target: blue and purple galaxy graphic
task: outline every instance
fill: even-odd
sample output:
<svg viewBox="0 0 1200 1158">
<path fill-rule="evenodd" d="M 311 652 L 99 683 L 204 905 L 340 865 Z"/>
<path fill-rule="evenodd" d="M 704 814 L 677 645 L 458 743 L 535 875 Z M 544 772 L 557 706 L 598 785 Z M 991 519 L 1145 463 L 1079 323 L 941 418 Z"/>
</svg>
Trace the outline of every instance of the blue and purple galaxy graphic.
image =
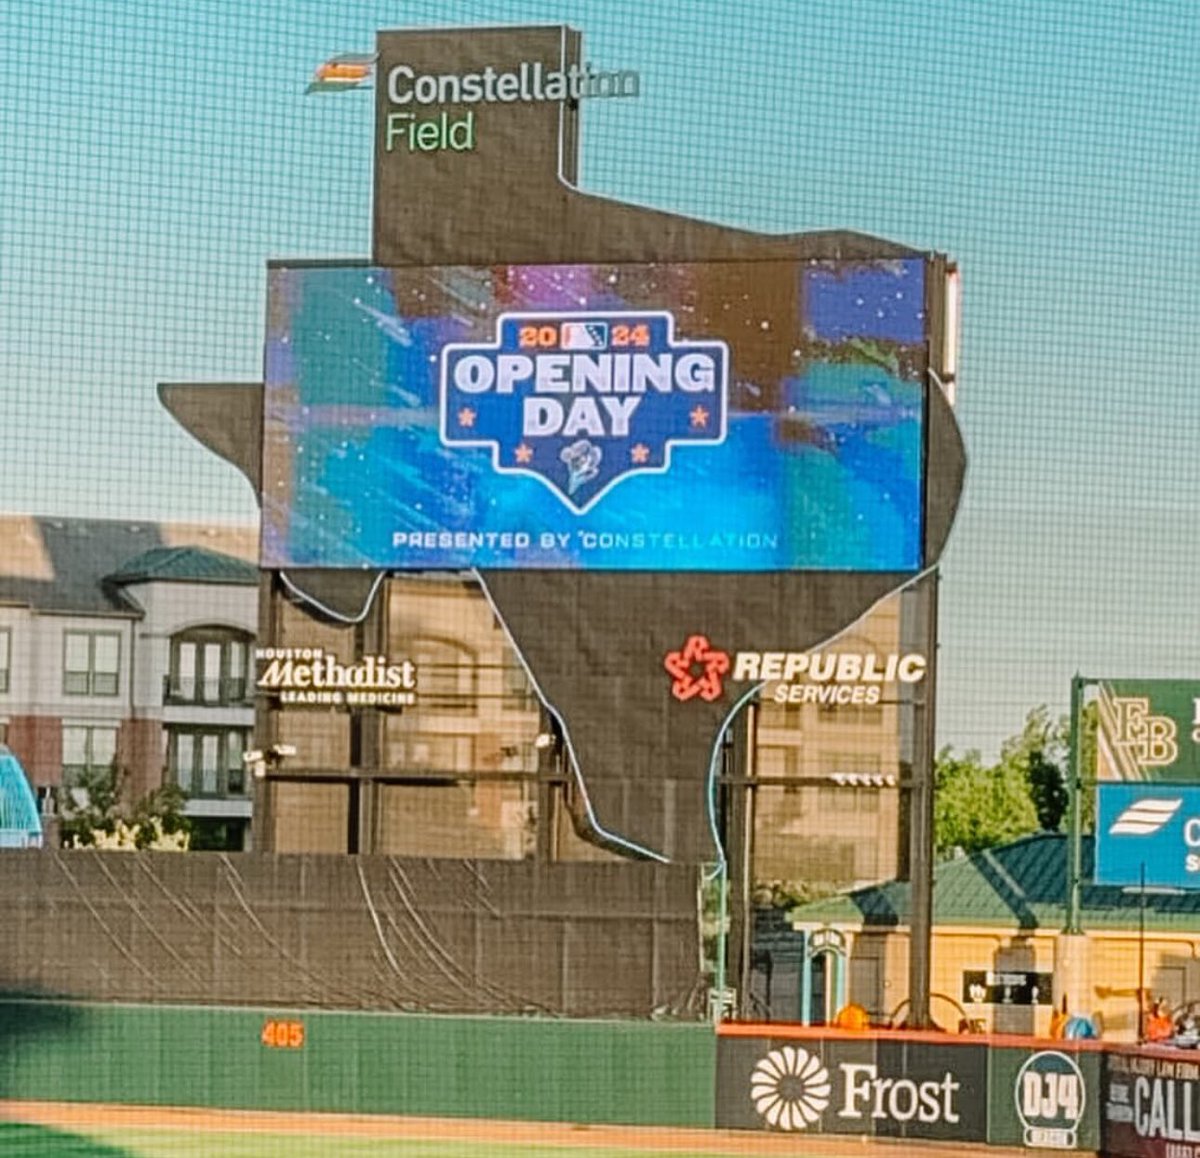
<svg viewBox="0 0 1200 1158">
<path fill-rule="evenodd" d="M 722 290 L 741 263 L 638 266 L 564 266 L 408 269 L 314 266 L 276 267 L 270 274 L 266 359 L 263 556 L 264 566 L 408 569 L 530 568 L 717 572 L 807 570 L 908 572 L 920 569 L 925 358 L 924 263 L 917 259 L 870 263 L 777 263 L 771 286 L 788 285 L 788 301 Z"/>
</svg>

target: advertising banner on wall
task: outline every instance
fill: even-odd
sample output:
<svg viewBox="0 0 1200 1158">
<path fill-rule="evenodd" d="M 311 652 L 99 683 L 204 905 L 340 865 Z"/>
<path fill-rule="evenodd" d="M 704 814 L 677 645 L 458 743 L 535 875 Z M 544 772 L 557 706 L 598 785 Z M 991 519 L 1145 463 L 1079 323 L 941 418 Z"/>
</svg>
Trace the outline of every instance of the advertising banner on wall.
<svg viewBox="0 0 1200 1158">
<path fill-rule="evenodd" d="M 1096 883 L 1111 885 L 1139 885 L 1144 876 L 1146 885 L 1200 888 L 1200 786 L 1178 786 L 1135 784 L 1102 784 L 1097 787 L 1096 849 Z"/>
<path fill-rule="evenodd" d="M 264 426 L 263 565 L 267 567 L 729 571 L 848 570 L 903 573 L 921 568 L 926 336 L 924 259 L 867 262 L 762 262 L 425 268 L 280 266 L 270 272 Z"/>
<path fill-rule="evenodd" d="M 1099 1144 L 1100 1118 L 1097 1105 L 1100 1080 L 1101 1056 L 1095 1049 L 1080 1049 L 1068 1043 L 1062 1049 L 992 1048 L 989 1052 L 988 1142 L 994 1145 L 1021 1145 L 1042 1150 L 1096 1150 Z"/>
<path fill-rule="evenodd" d="M 982 1044 L 942 1044 L 873 1038 L 773 1038 L 767 1036 L 718 1038 L 716 1123 L 719 1128 L 757 1129 L 790 1133 L 869 1135 L 979 1142 L 987 1138 L 987 1047 Z"/>
<path fill-rule="evenodd" d="M 346 659 L 318 647 L 256 648 L 258 671 L 256 683 L 257 693 L 282 707 L 399 710 L 416 704 L 418 682 L 415 664 L 409 659 L 395 660 L 382 654 Z"/>
<path fill-rule="evenodd" d="M 1130 1049 L 1106 1053 L 1102 1089 L 1103 1153 L 1114 1158 L 1196 1158 L 1200 1153 L 1200 1059 L 1173 1051 L 1139 1051 Z"/>
<path fill-rule="evenodd" d="M 1097 705 L 1097 778 L 1102 780 L 1200 783 L 1200 680 L 1108 680 L 1099 682 Z"/>
</svg>

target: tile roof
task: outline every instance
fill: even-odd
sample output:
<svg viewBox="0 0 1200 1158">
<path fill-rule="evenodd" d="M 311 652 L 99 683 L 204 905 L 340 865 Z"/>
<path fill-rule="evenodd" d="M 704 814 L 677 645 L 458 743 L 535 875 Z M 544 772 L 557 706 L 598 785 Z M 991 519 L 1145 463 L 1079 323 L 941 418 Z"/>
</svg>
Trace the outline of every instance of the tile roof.
<svg viewBox="0 0 1200 1158">
<path fill-rule="evenodd" d="M 934 871 L 933 916 L 934 926 L 998 926 L 1028 930 L 1060 931 L 1065 923 L 1065 897 L 1068 847 L 1065 835 L 1041 832 L 997 848 L 938 864 Z M 788 915 L 793 925 L 845 924 L 875 929 L 908 925 L 911 890 L 907 881 L 892 881 L 794 908 Z M 1081 922 L 1085 930 L 1126 929 L 1138 925 L 1140 898 L 1115 886 L 1093 884 L 1094 844 L 1090 835 L 1083 840 L 1083 883 L 1081 893 Z M 1146 895 L 1145 921 L 1147 929 L 1200 932 L 1200 894 L 1199 890 L 1172 895 Z"/>
<path fill-rule="evenodd" d="M 257 562 L 256 530 L 251 526 L 213 526 L 135 521 L 40 517 L 24 515 L 0 515 L 0 604 L 26 606 L 40 612 L 140 616 L 140 608 L 111 577 L 122 573 L 130 562 L 136 562 L 154 551 L 181 546 L 197 546 L 209 555 L 233 556 L 232 563 L 249 564 Z"/>
<path fill-rule="evenodd" d="M 151 581 L 190 582 L 222 584 L 257 585 L 259 574 L 258 567 L 239 559 L 203 547 L 154 547 L 125 562 L 119 570 L 106 577 L 109 584 L 122 585 Z"/>
</svg>

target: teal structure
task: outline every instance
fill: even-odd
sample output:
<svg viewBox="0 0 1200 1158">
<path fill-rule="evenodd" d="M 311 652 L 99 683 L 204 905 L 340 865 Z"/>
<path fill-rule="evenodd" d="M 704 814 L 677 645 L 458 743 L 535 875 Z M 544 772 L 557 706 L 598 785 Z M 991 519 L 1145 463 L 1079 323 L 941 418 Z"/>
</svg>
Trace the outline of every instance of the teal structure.
<svg viewBox="0 0 1200 1158">
<path fill-rule="evenodd" d="M 38 847 L 42 846 L 43 832 L 37 802 L 21 764 L 6 746 L 0 744 L 0 849 Z"/>
</svg>

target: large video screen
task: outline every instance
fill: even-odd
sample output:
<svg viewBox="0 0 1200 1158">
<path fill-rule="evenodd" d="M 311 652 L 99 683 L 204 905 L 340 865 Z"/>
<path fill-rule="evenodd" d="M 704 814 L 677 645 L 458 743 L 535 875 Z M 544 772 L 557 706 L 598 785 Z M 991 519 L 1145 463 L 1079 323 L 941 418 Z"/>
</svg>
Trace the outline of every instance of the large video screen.
<svg viewBox="0 0 1200 1158">
<path fill-rule="evenodd" d="M 870 262 L 737 262 L 666 265 L 600 265 L 388 269 L 363 266 L 277 266 L 270 271 L 265 369 L 263 566 L 428 569 L 513 568 L 681 571 L 774 571 L 800 569 L 904 572 L 921 567 L 923 427 L 927 330 L 923 259 Z"/>
</svg>

